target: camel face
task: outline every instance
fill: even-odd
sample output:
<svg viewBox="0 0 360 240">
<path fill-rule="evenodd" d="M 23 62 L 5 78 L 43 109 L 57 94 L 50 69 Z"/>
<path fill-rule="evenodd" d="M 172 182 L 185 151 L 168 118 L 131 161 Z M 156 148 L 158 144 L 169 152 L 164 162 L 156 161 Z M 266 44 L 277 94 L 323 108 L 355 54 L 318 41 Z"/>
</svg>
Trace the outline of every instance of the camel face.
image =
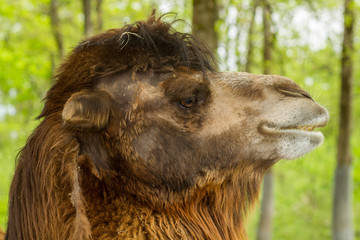
<svg viewBox="0 0 360 240">
<path fill-rule="evenodd" d="M 208 73 L 205 79 L 202 73 L 180 69 L 178 71 L 158 74 L 151 71 L 144 73 L 137 73 L 135 77 L 128 72 L 104 78 L 96 88 L 101 92 L 106 92 L 113 101 L 112 110 L 108 129 L 117 130 L 112 133 L 120 139 L 122 151 L 128 151 L 119 153 L 130 168 L 132 177 L 155 188 L 169 188 L 175 191 L 181 191 L 197 184 L 199 178 L 214 172 L 236 169 L 239 165 L 256 166 L 264 163 L 271 164 L 280 159 L 293 159 L 308 153 L 323 142 L 323 134 L 312 130 L 316 127 L 323 127 L 328 121 L 328 113 L 294 82 L 286 78 L 278 76 L 255 75 L 244 73 Z"/>
</svg>

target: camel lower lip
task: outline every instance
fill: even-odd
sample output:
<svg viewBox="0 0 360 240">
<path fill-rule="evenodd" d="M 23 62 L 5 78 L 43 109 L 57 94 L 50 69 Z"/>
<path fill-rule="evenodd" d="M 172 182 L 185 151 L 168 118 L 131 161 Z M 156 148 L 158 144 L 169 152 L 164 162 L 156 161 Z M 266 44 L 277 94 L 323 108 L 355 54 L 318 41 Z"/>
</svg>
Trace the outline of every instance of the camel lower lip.
<svg viewBox="0 0 360 240">
<path fill-rule="evenodd" d="M 276 132 L 284 134 L 289 134 L 301 136 L 317 136 L 324 135 L 319 131 L 312 131 L 297 129 L 279 129 L 274 132 Z"/>
</svg>

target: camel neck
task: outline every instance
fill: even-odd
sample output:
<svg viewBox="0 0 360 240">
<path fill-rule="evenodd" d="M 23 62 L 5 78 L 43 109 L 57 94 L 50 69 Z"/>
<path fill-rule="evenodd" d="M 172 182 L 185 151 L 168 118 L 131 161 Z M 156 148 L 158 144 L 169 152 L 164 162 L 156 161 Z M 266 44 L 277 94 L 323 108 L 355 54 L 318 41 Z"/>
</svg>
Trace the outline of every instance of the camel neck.
<svg viewBox="0 0 360 240">
<path fill-rule="evenodd" d="M 240 212 L 236 213 L 234 209 L 229 212 L 224 212 L 220 209 L 205 203 L 190 204 L 187 206 L 174 206 L 167 209 L 151 210 L 153 209 L 142 205 L 129 199 L 121 198 L 111 200 L 107 203 L 99 204 L 93 203 L 88 206 L 87 216 L 90 222 L 92 235 L 94 239 L 173 239 L 234 239 L 244 239 L 243 218 L 240 214 Z"/>
<path fill-rule="evenodd" d="M 83 192 L 86 203 L 86 215 L 90 222 L 92 235 L 94 239 L 191 239 L 247 239 L 246 232 L 244 228 L 246 221 L 247 210 L 254 203 L 247 200 L 250 199 L 256 199 L 261 180 L 253 180 L 250 182 L 235 184 L 228 184 L 220 186 L 212 191 L 202 195 L 196 196 L 184 203 L 178 204 L 170 204 L 163 208 L 156 207 L 141 203 L 135 198 L 125 194 L 114 194 L 102 189 L 100 180 L 97 184 L 90 184 L 91 190 Z"/>
</svg>

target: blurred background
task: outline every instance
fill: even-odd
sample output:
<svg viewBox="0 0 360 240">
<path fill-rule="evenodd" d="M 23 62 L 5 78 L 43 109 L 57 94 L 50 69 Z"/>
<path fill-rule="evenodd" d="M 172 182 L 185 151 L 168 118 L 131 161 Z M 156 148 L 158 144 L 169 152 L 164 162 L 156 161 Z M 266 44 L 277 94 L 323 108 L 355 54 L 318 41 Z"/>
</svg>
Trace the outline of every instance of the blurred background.
<svg viewBox="0 0 360 240">
<path fill-rule="evenodd" d="M 0 228 L 6 230 L 8 191 L 15 165 L 16 155 L 39 122 L 36 118 L 43 106 L 42 100 L 53 81 L 52 76 L 64 57 L 82 39 L 110 28 L 120 28 L 123 24 L 145 19 L 155 7 L 159 15 L 172 12 L 163 19 L 170 21 L 181 18 L 187 22 L 178 22 L 173 26 L 179 31 L 192 32 L 208 44 L 209 48 L 217 57 L 220 71 L 244 71 L 254 73 L 284 75 L 294 80 L 313 96 L 315 100 L 326 107 L 330 113 L 330 122 L 322 131 L 325 136 L 325 142 L 313 152 L 295 161 L 280 161 L 267 175 L 264 190 L 257 205 L 248 220 L 249 240 L 277 239 L 303 240 L 308 239 L 360 239 L 360 68 L 360 0 L 179 0 L 121 0 L 0 0 Z"/>
</svg>

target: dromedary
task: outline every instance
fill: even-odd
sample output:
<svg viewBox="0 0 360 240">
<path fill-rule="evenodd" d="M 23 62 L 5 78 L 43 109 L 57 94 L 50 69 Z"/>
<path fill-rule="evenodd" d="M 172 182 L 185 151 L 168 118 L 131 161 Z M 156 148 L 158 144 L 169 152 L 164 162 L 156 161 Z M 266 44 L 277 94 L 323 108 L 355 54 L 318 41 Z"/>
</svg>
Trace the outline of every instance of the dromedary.
<svg viewBox="0 0 360 240">
<path fill-rule="evenodd" d="M 204 46 L 190 35 L 177 32 L 159 18 L 151 16 L 148 20 L 112 30 L 85 40 L 75 48 L 58 70 L 55 83 L 46 96 L 44 109 L 39 117 L 43 120 L 30 137 L 18 158 L 16 170 L 11 187 L 8 225 L 5 240 L 37 239 L 41 240 L 92 239 L 246 239 L 245 224 L 247 212 L 256 201 L 264 173 L 279 159 L 294 159 L 311 151 L 323 141 L 323 134 L 311 130 L 325 125 L 328 120 L 328 113 L 294 82 L 284 77 L 259 75 L 244 73 L 221 73 L 212 70 L 210 55 Z"/>
</svg>

